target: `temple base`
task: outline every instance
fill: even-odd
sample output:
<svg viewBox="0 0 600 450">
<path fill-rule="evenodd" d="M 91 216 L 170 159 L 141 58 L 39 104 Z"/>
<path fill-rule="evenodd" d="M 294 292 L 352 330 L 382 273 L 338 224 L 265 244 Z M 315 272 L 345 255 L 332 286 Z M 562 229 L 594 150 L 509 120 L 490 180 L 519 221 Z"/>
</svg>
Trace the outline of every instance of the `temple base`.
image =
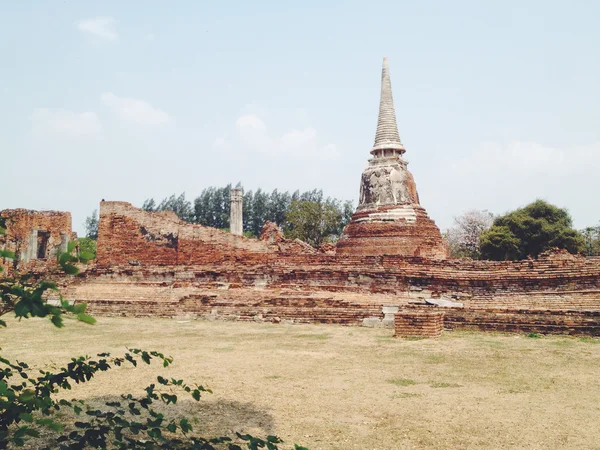
<svg viewBox="0 0 600 450">
<path fill-rule="evenodd" d="M 447 259 L 448 251 L 443 241 L 438 227 L 428 216 L 424 208 L 419 205 L 410 205 L 381 207 L 376 209 L 358 211 L 353 215 L 351 223 L 344 230 L 343 236 L 337 244 L 335 252 L 339 255 L 369 256 L 388 255 L 418 256 L 435 259 Z"/>
</svg>

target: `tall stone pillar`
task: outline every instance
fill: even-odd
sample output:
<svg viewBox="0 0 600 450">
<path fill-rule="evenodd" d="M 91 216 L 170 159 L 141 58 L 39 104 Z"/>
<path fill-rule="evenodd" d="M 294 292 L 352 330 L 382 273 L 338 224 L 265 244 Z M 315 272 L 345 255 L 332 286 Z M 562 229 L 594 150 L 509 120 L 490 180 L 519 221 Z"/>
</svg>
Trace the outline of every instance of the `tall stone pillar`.
<svg viewBox="0 0 600 450">
<path fill-rule="evenodd" d="M 243 213 L 242 204 L 243 198 L 242 189 L 238 188 L 232 188 L 230 191 L 230 230 L 231 234 L 240 236 L 243 235 Z"/>
<path fill-rule="evenodd" d="M 61 241 L 59 249 L 60 254 L 64 253 L 68 251 L 68 246 L 70 239 L 70 235 L 66 233 L 60 233 Z"/>
<path fill-rule="evenodd" d="M 35 229 L 31 231 L 27 250 L 25 254 L 25 261 L 26 263 L 34 259 L 37 259 L 38 247 L 38 231 L 39 230 Z"/>
</svg>

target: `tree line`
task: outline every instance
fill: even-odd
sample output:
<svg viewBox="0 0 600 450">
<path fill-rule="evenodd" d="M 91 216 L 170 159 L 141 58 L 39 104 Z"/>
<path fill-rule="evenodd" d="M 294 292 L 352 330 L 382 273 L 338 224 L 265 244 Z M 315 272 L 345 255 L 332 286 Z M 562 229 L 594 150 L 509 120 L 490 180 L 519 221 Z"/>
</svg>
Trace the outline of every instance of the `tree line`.
<svg viewBox="0 0 600 450">
<path fill-rule="evenodd" d="M 529 257 L 536 257 L 541 253 L 554 248 L 564 249 L 574 254 L 583 254 L 587 256 L 595 256 L 600 254 L 600 225 L 579 230 L 573 228 L 572 219 L 567 210 L 551 204 L 543 200 L 536 200 L 528 205 L 502 215 L 494 217 L 489 211 L 471 210 L 455 218 L 453 226 L 443 234 L 448 246 L 452 257 L 467 257 L 475 259 L 500 260 L 517 260 Z"/>
<path fill-rule="evenodd" d="M 260 235 L 263 225 L 268 221 L 277 223 L 288 238 L 299 238 L 313 245 L 319 245 L 325 242 L 336 242 L 343 229 L 349 222 L 355 208 L 351 201 L 344 201 L 330 197 L 325 197 L 321 189 L 302 192 L 298 190 L 292 192 L 275 190 L 268 192 L 260 188 L 255 191 L 250 190 L 243 192 L 243 228 L 246 236 L 255 237 Z M 158 202 L 152 198 L 145 200 L 141 209 L 151 212 L 171 211 L 184 221 L 225 230 L 229 230 L 230 208 L 230 192 L 232 184 L 222 187 L 208 187 L 201 191 L 200 195 L 193 200 L 186 199 L 185 193 L 171 195 Z M 237 188 L 244 188 L 238 183 Z"/>
</svg>

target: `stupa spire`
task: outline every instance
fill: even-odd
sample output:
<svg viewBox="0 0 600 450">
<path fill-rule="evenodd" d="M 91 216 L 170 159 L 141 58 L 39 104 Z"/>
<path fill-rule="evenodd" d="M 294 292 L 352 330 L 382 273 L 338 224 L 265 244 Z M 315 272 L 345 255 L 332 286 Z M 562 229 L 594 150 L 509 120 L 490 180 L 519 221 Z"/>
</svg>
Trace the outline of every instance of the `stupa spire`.
<svg viewBox="0 0 600 450">
<path fill-rule="evenodd" d="M 399 135 L 394 108 L 388 62 L 388 58 L 386 56 L 383 61 L 380 102 L 378 121 L 375 142 L 371 153 L 375 155 L 380 154 L 380 150 L 385 150 L 392 149 L 398 150 L 402 154 L 406 151 L 401 142 Z"/>
</svg>

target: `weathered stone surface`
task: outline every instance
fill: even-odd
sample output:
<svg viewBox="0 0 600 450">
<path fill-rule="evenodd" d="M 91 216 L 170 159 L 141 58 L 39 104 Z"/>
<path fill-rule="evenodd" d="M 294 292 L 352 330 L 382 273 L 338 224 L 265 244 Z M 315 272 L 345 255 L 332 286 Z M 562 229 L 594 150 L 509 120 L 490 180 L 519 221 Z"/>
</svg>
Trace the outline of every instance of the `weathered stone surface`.
<svg viewBox="0 0 600 450">
<path fill-rule="evenodd" d="M 70 239 L 74 237 L 71 227 L 71 216 L 70 212 L 48 211 L 37 211 L 22 209 L 0 210 L 0 216 L 6 219 L 6 234 L 0 236 L 0 249 L 14 252 L 16 257 L 15 261 L 0 258 L 0 264 L 11 274 L 13 269 L 25 270 L 44 270 L 57 266 L 56 256 L 58 251 L 65 249 Z"/>
<path fill-rule="evenodd" d="M 231 234 L 239 236 L 243 236 L 243 194 L 241 188 L 232 188 L 230 191 L 230 230 Z"/>
<path fill-rule="evenodd" d="M 444 328 L 444 312 L 431 308 L 406 308 L 399 311 L 395 314 L 395 325 L 394 323 L 395 332 L 394 337 L 411 338 L 419 337 L 426 338 L 440 337 Z"/>
<path fill-rule="evenodd" d="M 405 151 L 398 134 L 393 103 L 387 58 L 383 64 L 380 107 L 376 138 L 369 164 L 362 174 L 358 207 L 337 246 L 337 253 L 341 255 L 394 255 L 421 256 L 431 258 L 445 258 L 448 253 L 438 228 L 420 204 L 415 182 L 407 167 L 408 162 L 401 157 Z"/>
</svg>

